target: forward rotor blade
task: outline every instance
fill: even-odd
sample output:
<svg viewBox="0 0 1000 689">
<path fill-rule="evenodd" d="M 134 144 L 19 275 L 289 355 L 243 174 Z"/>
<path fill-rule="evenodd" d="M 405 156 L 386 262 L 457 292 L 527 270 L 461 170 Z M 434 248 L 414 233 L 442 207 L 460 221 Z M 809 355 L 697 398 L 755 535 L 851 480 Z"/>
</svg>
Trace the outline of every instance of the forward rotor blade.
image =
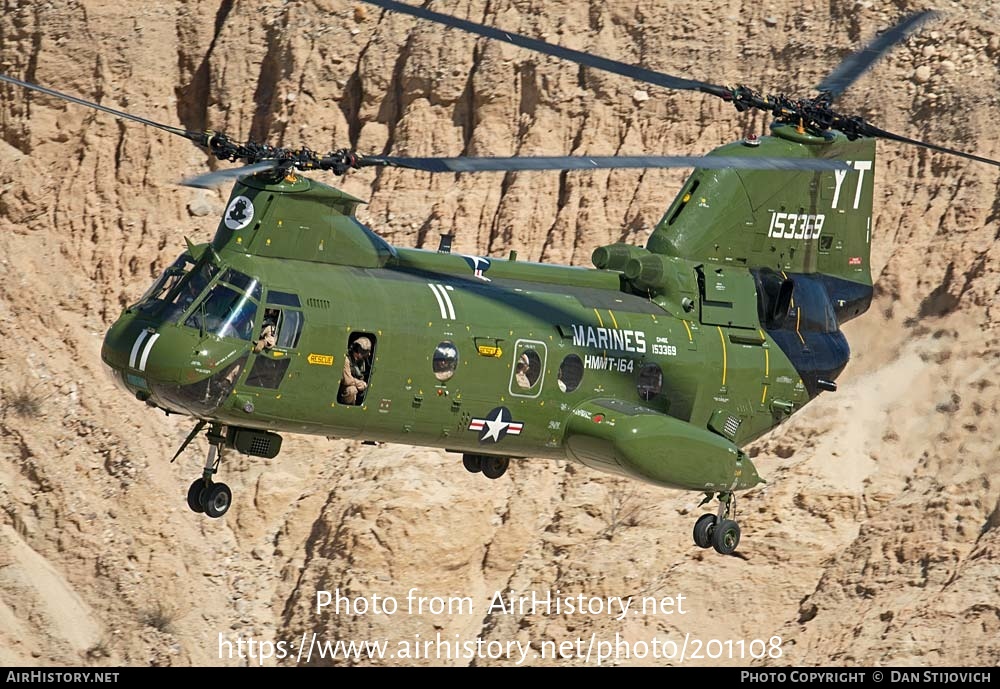
<svg viewBox="0 0 1000 689">
<path fill-rule="evenodd" d="M 616 156 L 594 157 L 515 157 L 479 158 L 467 157 L 445 158 L 418 158 L 367 156 L 359 160 L 358 166 L 383 165 L 432 172 L 486 172 L 648 168 L 752 169 L 761 170 L 805 170 L 824 171 L 850 168 L 844 161 L 800 158 L 777 158 L 725 156 Z"/>
<path fill-rule="evenodd" d="M 110 114 L 114 116 L 157 128 L 170 133 L 182 136 L 196 142 L 200 142 L 203 138 L 203 134 L 192 132 L 153 121 L 73 96 L 45 87 L 0 74 L 0 81 L 9 83 L 83 106 Z"/>
<path fill-rule="evenodd" d="M 937 16 L 936 12 L 928 10 L 909 15 L 896 25 L 879 36 L 862 49 L 850 55 L 842 61 L 839 66 L 817 86 L 817 90 L 830 94 L 831 101 L 837 98 L 890 49 L 903 40 L 925 22 Z"/>
<path fill-rule="evenodd" d="M 505 42 L 537 52 L 553 56 L 579 64 L 632 78 L 637 80 L 671 89 L 701 91 L 729 100 L 732 92 L 725 87 L 673 76 L 552 44 L 536 39 L 443 14 L 389 0 L 361 0 L 366 3 L 388 10 L 409 15 L 485 37 Z"/>
<path fill-rule="evenodd" d="M 910 144 L 980 162 L 995 166 L 1000 167 L 1000 161 L 990 159 L 973 154 L 910 138 L 884 130 L 865 122 L 861 128 L 861 133 L 866 136 L 878 137 Z"/>
<path fill-rule="evenodd" d="M 186 178 L 179 183 L 185 186 L 206 189 L 215 188 L 233 179 L 246 175 L 272 170 L 278 166 L 277 161 L 263 161 L 237 168 L 229 168 L 205 173 L 195 176 Z"/>
</svg>

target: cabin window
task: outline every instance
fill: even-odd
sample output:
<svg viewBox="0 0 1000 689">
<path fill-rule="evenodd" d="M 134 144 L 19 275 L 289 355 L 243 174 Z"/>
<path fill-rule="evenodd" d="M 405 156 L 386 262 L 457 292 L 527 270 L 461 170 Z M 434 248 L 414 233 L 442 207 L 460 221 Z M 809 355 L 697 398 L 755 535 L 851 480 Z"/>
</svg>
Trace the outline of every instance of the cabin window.
<svg viewBox="0 0 1000 689">
<path fill-rule="evenodd" d="M 508 391 L 514 396 L 536 398 L 541 394 L 546 363 L 547 353 L 546 343 L 535 340 L 518 340 L 515 345 L 513 353 L 513 359 L 510 365 L 511 370 Z"/>
<path fill-rule="evenodd" d="M 637 390 L 639 398 L 644 401 L 651 401 L 660 395 L 662 391 L 663 379 L 662 372 L 659 366 L 654 363 L 646 363 L 639 371 L 637 382 Z"/>
<path fill-rule="evenodd" d="M 530 348 L 525 348 L 521 353 L 516 363 L 515 376 L 515 382 L 517 386 L 524 390 L 529 390 L 534 387 L 540 377 L 541 369 L 541 358 L 535 350 Z"/>
<path fill-rule="evenodd" d="M 458 351 L 456 345 L 450 341 L 443 341 L 438 344 L 433 353 L 432 366 L 434 375 L 437 380 L 443 382 L 448 380 L 453 376 L 458 364 Z"/>
<path fill-rule="evenodd" d="M 583 363 L 579 356 L 575 354 L 569 354 L 563 360 L 560 366 L 557 377 L 557 384 L 561 392 L 572 392 L 578 388 L 582 380 L 584 369 Z"/>
</svg>

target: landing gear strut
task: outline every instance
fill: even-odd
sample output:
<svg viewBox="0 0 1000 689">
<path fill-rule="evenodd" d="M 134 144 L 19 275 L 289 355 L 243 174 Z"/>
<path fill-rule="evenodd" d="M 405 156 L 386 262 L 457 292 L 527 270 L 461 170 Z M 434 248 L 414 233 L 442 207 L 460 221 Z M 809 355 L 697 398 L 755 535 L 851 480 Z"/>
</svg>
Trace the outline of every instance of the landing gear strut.
<svg viewBox="0 0 1000 689">
<path fill-rule="evenodd" d="M 213 424 L 207 435 L 210 445 L 203 472 L 203 476 L 195 480 L 188 489 L 187 502 L 190 509 L 197 513 L 203 513 L 212 518 L 219 518 L 227 512 L 232 502 L 232 494 L 230 489 L 226 484 L 213 481 L 213 475 L 217 473 L 221 461 L 226 439 L 223 426 Z"/>
<path fill-rule="evenodd" d="M 722 492 L 718 496 L 720 502 L 718 514 L 704 514 L 696 521 L 693 532 L 694 543 L 701 548 L 712 547 L 721 554 L 729 555 L 734 552 L 739 543 L 741 534 L 739 524 L 729 516 L 735 516 L 735 495 L 730 492 Z M 702 503 L 703 505 L 713 498 L 713 494 L 709 493 Z"/>
</svg>

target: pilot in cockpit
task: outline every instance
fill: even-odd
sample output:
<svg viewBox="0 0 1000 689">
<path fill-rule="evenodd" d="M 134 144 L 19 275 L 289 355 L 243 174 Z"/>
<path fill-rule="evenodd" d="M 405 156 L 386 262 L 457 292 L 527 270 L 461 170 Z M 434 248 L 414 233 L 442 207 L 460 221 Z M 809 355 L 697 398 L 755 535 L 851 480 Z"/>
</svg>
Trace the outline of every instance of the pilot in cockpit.
<svg viewBox="0 0 1000 689">
<path fill-rule="evenodd" d="M 253 353 L 259 353 L 264 350 L 273 348 L 276 344 L 279 313 L 278 309 L 266 309 L 264 315 L 263 324 L 260 335 L 254 345 Z"/>
</svg>

